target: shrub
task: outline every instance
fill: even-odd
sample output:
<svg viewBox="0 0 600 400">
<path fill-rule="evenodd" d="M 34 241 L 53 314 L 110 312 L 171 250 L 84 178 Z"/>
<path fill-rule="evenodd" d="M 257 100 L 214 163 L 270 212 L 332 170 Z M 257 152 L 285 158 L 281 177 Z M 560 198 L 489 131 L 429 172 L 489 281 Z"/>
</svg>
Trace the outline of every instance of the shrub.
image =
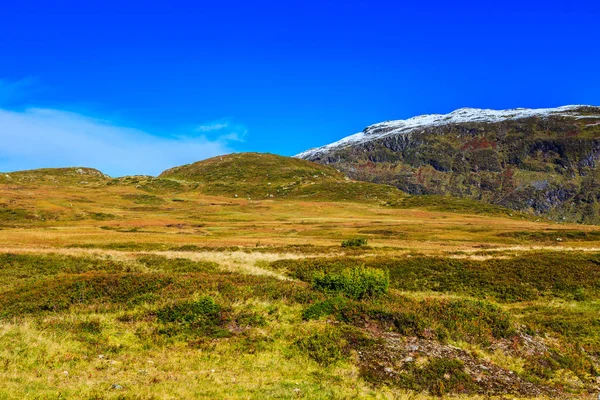
<svg viewBox="0 0 600 400">
<path fill-rule="evenodd" d="M 159 205 L 166 202 L 161 198 L 153 195 L 139 194 L 126 194 L 121 196 L 124 199 L 133 201 L 136 204 Z"/>
<path fill-rule="evenodd" d="M 299 350 L 307 355 L 318 363 L 325 366 L 332 364 L 343 359 L 348 352 L 348 345 L 340 333 L 332 328 L 328 328 L 323 331 L 315 333 L 309 336 L 301 338 L 295 342 L 295 344 Z"/>
<path fill-rule="evenodd" d="M 347 299 L 343 297 L 334 297 L 323 301 L 314 303 L 309 306 L 304 310 L 302 315 L 304 320 L 318 319 L 325 316 L 335 315 L 337 318 L 337 312 L 341 310 L 346 308 L 347 304 Z"/>
<path fill-rule="evenodd" d="M 432 358 L 428 364 L 421 368 L 411 371 L 416 385 L 420 389 L 427 389 L 432 395 L 441 396 L 447 393 L 468 392 L 472 391 L 475 385 L 471 377 L 465 370 L 464 364 L 460 360 L 440 358 Z"/>
<path fill-rule="evenodd" d="M 450 300 L 430 298 L 422 300 L 418 300 L 392 294 L 376 302 L 357 301 L 343 297 L 334 297 L 321 301 L 313 303 L 304 310 L 303 315 L 304 320 L 319 319 L 326 316 L 347 324 L 362 326 L 367 322 L 371 324 L 375 323 L 379 325 L 383 331 L 393 331 L 405 336 L 415 336 L 425 338 L 433 338 L 445 342 L 449 339 L 487 346 L 495 340 L 501 338 L 507 338 L 515 333 L 515 325 L 509 314 L 493 304 L 465 299 Z"/>
<path fill-rule="evenodd" d="M 14 289 L 3 293 L 0 297 L 0 318 L 40 312 L 55 312 L 67 309 L 73 305 L 91 305 L 100 306 L 104 309 L 113 309 L 135 303 L 137 298 L 159 291 L 173 283 L 173 278 L 158 274 L 138 274 L 93 272 L 74 275 L 67 275 L 29 282 L 25 282 Z"/>
<path fill-rule="evenodd" d="M 439 326 L 439 333 L 445 331 L 450 338 L 466 341 L 470 343 L 481 343 L 486 345 L 494 339 L 509 337 L 515 333 L 514 326 L 510 315 L 497 306 L 483 301 L 477 301 L 466 299 L 459 299 L 455 300 L 424 300 L 420 304 L 419 314 L 433 321 Z"/>
<path fill-rule="evenodd" d="M 235 320 L 236 324 L 240 327 L 263 327 L 267 325 L 267 321 L 266 321 L 265 317 L 255 312 L 249 311 L 247 312 L 241 312 L 240 314 L 236 315 Z"/>
<path fill-rule="evenodd" d="M 577 288 L 574 292 L 573 296 L 574 300 L 579 302 L 586 301 L 587 299 L 586 293 L 585 289 L 581 288 Z"/>
<path fill-rule="evenodd" d="M 182 302 L 176 303 L 158 310 L 157 315 L 158 320 L 164 325 L 156 331 L 162 335 L 173 337 L 181 334 L 188 335 L 204 335 L 216 338 L 230 336 L 230 332 L 222 327 L 227 321 L 220 307 L 211 296 L 206 296 L 194 301 Z"/>
<path fill-rule="evenodd" d="M 420 366 L 415 363 L 409 363 L 399 374 L 386 374 L 377 362 L 367 364 L 362 367 L 361 374 L 365 379 L 377 385 L 386 384 L 391 384 L 418 392 L 428 391 L 430 395 L 442 397 L 446 394 L 453 393 L 473 393 L 477 390 L 477 386 L 473 379 L 466 370 L 463 362 L 457 359 L 440 358 L 435 357 L 428 360 L 428 362 Z"/>
<path fill-rule="evenodd" d="M 480 298 L 491 298 L 505 303 L 536 300 L 541 297 L 557 297 L 569 300 L 576 299 L 592 300 L 600 297 L 600 254 L 579 252 L 533 252 L 509 258 L 492 258 L 480 261 L 476 260 L 421 256 L 401 257 L 380 256 L 370 257 L 321 257 L 293 260 L 279 260 L 270 264 L 272 268 L 283 271 L 290 277 L 309 282 L 317 271 L 327 272 L 340 271 L 362 265 L 372 268 L 389 270 L 391 287 L 403 291 L 430 291 L 465 294 Z"/>
<path fill-rule="evenodd" d="M 389 286 L 389 275 L 387 271 L 369 268 L 362 266 L 349 269 L 345 269 L 338 273 L 332 273 L 316 272 L 313 276 L 313 287 L 324 292 L 339 292 L 351 298 L 359 300 L 376 297 L 383 294 L 387 293 Z"/>
<path fill-rule="evenodd" d="M 190 324 L 198 322 L 205 322 L 213 320 L 219 317 L 220 308 L 215 302 L 213 298 L 209 296 L 205 296 L 196 301 L 179 303 L 168 306 L 158 311 L 157 316 L 159 321 L 165 323 L 173 322 L 186 324 Z"/>
<path fill-rule="evenodd" d="M 342 242 L 341 246 L 345 248 L 354 247 L 362 247 L 367 246 L 368 242 L 366 238 L 356 238 L 352 239 L 349 239 Z"/>
</svg>

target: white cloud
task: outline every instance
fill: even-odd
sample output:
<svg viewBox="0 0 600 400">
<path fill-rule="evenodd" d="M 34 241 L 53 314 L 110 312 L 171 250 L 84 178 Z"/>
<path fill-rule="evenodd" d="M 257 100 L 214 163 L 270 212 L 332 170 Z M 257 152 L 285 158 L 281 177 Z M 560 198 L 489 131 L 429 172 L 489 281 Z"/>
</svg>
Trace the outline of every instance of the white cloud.
<svg viewBox="0 0 600 400">
<path fill-rule="evenodd" d="M 232 132 L 222 135 L 218 136 L 220 140 L 230 141 L 234 141 L 243 142 L 245 136 L 247 132 L 245 129 L 244 131 L 236 132 Z"/>
<path fill-rule="evenodd" d="M 238 139 L 224 137 L 236 132 L 227 132 L 221 137 L 210 139 L 205 136 L 184 136 L 175 138 L 159 137 L 140 130 L 121 126 L 75 113 L 52 109 L 29 108 L 23 111 L 13 111 L 0 108 L 0 170 L 7 172 L 16 170 L 49 167 L 82 166 L 96 168 L 112 176 L 135 174 L 143 174 L 156 175 L 168 168 L 218 155 L 232 152 L 226 142 Z"/>
<path fill-rule="evenodd" d="M 200 132 L 208 132 L 221 130 L 226 128 L 230 125 L 229 124 L 228 122 L 211 122 L 213 123 L 203 124 L 205 125 L 200 125 L 196 127 L 195 131 Z"/>
<path fill-rule="evenodd" d="M 195 128 L 195 132 L 202 132 L 215 135 L 217 140 L 230 141 L 236 141 L 243 142 L 246 134 L 247 134 L 247 129 L 244 125 L 232 122 L 231 119 L 222 119 L 220 120 L 214 121 L 202 124 Z"/>
</svg>

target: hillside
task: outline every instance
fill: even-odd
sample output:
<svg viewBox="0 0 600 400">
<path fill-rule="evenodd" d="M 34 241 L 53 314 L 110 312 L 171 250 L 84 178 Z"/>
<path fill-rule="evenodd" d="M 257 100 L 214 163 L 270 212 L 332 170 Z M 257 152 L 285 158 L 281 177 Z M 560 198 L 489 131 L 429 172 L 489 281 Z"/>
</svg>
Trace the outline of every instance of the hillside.
<svg viewBox="0 0 600 400">
<path fill-rule="evenodd" d="M 302 160 L 259 154 L 235 154 L 172 169 L 160 177 L 132 176 L 112 179 L 95 170 L 80 168 L 22 171 L 0 176 L 0 399 L 95 399 L 230 398 L 235 399 L 312 398 L 436 399 L 442 396 L 461 399 L 588 399 L 599 391 L 600 360 L 599 299 L 600 231 L 597 227 L 549 222 L 478 201 L 437 195 L 407 196 L 392 187 L 348 180 L 333 168 Z M 260 191 L 298 181 L 286 196 L 266 197 Z M 393 195 L 387 200 L 368 198 L 379 190 Z M 257 186 L 253 199 L 234 193 Z"/>
<path fill-rule="evenodd" d="M 497 111 L 493 110 L 461 109 L 446 115 L 425 115 L 402 121 L 390 121 L 369 126 L 362 132 L 328 145 L 301 153 L 296 157 L 332 166 L 354 179 L 393 185 L 408 193 L 449 195 L 479 200 L 521 211 L 547 216 L 557 220 L 600 224 L 600 107 L 586 106 L 566 106 L 553 109 L 520 109 Z"/>
<path fill-rule="evenodd" d="M 172 213 L 174 209 L 186 209 L 189 202 L 184 199 L 208 196 L 230 201 L 235 199 L 256 202 L 264 200 L 273 201 L 314 201 L 326 203 L 352 202 L 407 209 L 414 209 L 494 216 L 510 216 L 523 220 L 524 216 L 505 208 L 447 196 L 409 196 L 391 186 L 351 180 L 333 168 L 302 160 L 268 154 L 243 153 L 222 156 L 171 169 L 162 173 L 160 177 L 140 175 L 112 178 L 95 169 L 82 167 L 37 169 L 0 174 L 0 226 L 26 226 L 59 222 L 95 220 L 99 221 L 118 219 L 125 213 L 146 211 Z"/>
<path fill-rule="evenodd" d="M 160 174 L 159 178 L 190 184 L 197 184 L 199 191 L 209 194 L 243 198 L 262 199 L 302 198 L 307 199 L 345 201 L 382 201 L 393 200 L 403 197 L 403 193 L 392 187 L 349 180 L 346 176 L 333 168 L 304 160 L 265 153 L 237 153 L 217 157 L 170 169 Z"/>
<path fill-rule="evenodd" d="M 9 184 L 29 184 L 27 183 L 41 184 L 85 185 L 91 183 L 104 183 L 111 178 L 97 169 L 82 167 L 71 167 L 69 168 L 47 168 L 19 171 L 7 173 L 0 173 L 0 183 Z"/>
</svg>

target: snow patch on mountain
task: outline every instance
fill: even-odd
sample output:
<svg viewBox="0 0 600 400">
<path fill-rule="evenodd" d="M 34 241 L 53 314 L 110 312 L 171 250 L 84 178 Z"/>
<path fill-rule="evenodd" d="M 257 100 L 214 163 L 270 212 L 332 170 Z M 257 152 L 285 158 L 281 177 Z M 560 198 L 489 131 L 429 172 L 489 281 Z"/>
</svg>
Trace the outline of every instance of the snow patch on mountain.
<svg viewBox="0 0 600 400">
<path fill-rule="evenodd" d="M 308 159 L 326 153 L 332 150 L 372 141 L 394 135 L 407 134 L 416 130 L 433 126 L 474 122 L 495 123 L 510 120 L 514 120 L 533 117 L 561 116 L 575 118 L 600 118 L 600 117 L 578 115 L 577 110 L 583 107 L 592 107 L 583 105 L 571 105 L 555 108 L 547 108 L 533 109 L 521 108 L 502 110 L 463 108 L 456 110 L 448 114 L 432 114 L 413 117 L 406 120 L 387 121 L 369 126 L 362 132 L 357 133 L 330 144 L 303 152 L 294 157 Z"/>
</svg>

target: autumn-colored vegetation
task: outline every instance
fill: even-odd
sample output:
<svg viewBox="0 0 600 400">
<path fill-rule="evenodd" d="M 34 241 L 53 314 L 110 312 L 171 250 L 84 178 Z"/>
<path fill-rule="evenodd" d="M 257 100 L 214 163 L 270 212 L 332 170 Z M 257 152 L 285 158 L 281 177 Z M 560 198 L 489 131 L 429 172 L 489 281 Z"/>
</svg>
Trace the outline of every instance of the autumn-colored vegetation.
<svg viewBox="0 0 600 400">
<path fill-rule="evenodd" d="M 598 390 L 600 343 L 598 320 L 600 297 L 600 229 L 587 225 L 560 224 L 475 201 L 442 196 L 399 196 L 378 198 L 323 191 L 310 197 L 252 198 L 203 192 L 203 183 L 181 178 L 126 177 L 114 179 L 88 169 L 59 171 L 29 171 L 2 178 L 0 192 L 0 398 L 160 399 L 165 398 L 384 398 L 426 399 L 452 395 L 458 398 L 588 398 Z"/>
</svg>

